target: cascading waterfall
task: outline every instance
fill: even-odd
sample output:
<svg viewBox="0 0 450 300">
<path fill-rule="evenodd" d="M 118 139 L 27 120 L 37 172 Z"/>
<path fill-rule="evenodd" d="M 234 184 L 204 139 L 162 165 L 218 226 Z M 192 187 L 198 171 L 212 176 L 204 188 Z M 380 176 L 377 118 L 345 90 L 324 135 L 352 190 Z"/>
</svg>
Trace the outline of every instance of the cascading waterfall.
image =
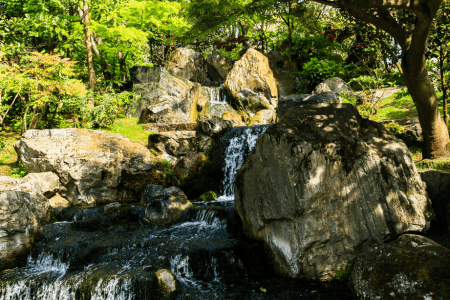
<svg viewBox="0 0 450 300">
<path fill-rule="evenodd" d="M 270 125 L 264 125 L 255 127 L 239 128 L 238 134 L 229 139 L 229 144 L 225 151 L 222 187 L 222 195 L 216 200 L 221 201 L 234 201 L 234 186 L 236 174 L 239 169 L 242 165 L 247 155 L 254 147 L 259 136 L 263 134 Z"/>
</svg>

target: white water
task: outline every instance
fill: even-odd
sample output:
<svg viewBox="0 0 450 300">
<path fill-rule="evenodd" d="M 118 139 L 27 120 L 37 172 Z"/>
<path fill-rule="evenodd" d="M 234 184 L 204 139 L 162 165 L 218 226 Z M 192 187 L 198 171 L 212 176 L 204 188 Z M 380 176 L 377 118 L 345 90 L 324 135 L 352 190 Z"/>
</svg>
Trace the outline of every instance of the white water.
<svg viewBox="0 0 450 300">
<path fill-rule="evenodd" d="M 226 150 L 225 159 L 224 176 L 222 184 L 223 194 L 215 201 L 234 201 L 234 187 L 236 174 L 242 165 L 245 159 L 245 154 L 252 150 L 255 146 L 258 137 L 266 131 L 268 127 L 264 126 L 259 127 L 250 127 L 246 128 L 242 135 L 231 139 L 228 147 Z"/>
</svg>

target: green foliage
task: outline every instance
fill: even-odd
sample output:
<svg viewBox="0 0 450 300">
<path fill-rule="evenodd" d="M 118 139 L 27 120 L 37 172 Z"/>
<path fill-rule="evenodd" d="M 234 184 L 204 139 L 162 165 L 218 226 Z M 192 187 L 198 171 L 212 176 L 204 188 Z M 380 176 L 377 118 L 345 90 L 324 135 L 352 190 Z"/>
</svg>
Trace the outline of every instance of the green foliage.
<svg viewBox="0 0 450 300">
<path fill-rule="evenodd" d="M 19 161 L 17 165 L 17 168 L 12 170 L 12 175 L 10 176 L 17 178 L 21 178 L 27 175 L 27 173 L 26 169 L 22 163 L 22 162 Z"/>
<path fill-rule="evenodd" d="M 212 201 L 218 198 L 215 192 L 214 191 L 211 191 L 207 192 L 199 196 L 198 201 Z"/>
<path fill-rule="evenodd" d="M 311 87 L 318 85 L 321 82 L 331 77 L 337 77 L 344 78 L 348 77 L 357 72 L 357 68 L 353 65 L 345 65 L 344 62 L 338 59 L 330 59 L 313 57 L 313 58 L 303 65 L 303 69 L 300 73 L 304 78 L 308 79 L 308 85 Z"/>
<path fill-rule="evenodd" d="M 403 126 L 395 122 L 391 122 L 387 124 L 384 124 L 384 127 L 390 132 L 394 134 L 400 134 L 406 131 L 406 126 Z"/>
<path fill-rule="evenodd" d="M 91 93 L 87 94 L 83 97 L 75 99 L 71 98 L 65 99 L 64 103 L 71 112 L 77 114 L 81 117 L 80 125 L 95 128 L 107 128 L 114 124 L 115 120 L 124 115 L 129 113 L 130 108 L 132 104 L 139 96 L 131 92 L 125 92 L 117 93 L 112 92 L 108 93 L 99 93 L 93 94 Z M 89 99 L 94 100 L 94 107 L 90 108 L 88 104 Z"/>
<path fill-rule="evenodd" d="M 338 271 L 336 274 L 336 279 L 340 281 L 348 280 L 350 278 L 353 268 L 353 264 L 349 263 L 345 269 L 339 266 L 338 267 Z"/>
<path fill-rule="evenodd" d="M 364 104 L 357 106 L 357 109 L 362 118 L 367 119 L 372 115 L 372 106 L 369 104 Z"/>
</svg>

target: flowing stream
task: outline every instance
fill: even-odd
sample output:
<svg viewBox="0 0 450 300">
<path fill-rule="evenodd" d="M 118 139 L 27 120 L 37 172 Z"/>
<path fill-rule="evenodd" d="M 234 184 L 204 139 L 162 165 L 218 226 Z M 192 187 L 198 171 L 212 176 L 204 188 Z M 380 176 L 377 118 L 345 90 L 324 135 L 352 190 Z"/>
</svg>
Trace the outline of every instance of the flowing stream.
<svg viewBox="0 0 450 300">
<path fill-rule="evenodd" d="M 114 211 L 107 211 L 102 207 L 70 207 L 58 212 L 58 217 L 66 221 L 45 225 L 43 238 L 37 242 L 24 267 L 0 272 L 0 300 L 136 300 L 159 299 L 155 292 L 155 272 L 161 269 L 169 269 L 175 274 L 180 286 L 176 299 L 348 299 L 348 290 L 343 295 L 339 286 L 320 286 L 310 283 L 277 279 L 268 263 L 263 246 L 258 242 L 246 239 L 242 233 L 242 226 L 234 208 L 234 177 L 245 158 L 254 146 L 258 138 L 269 126 L 234 128 L 227 132 L 222 193 L 220 200 L 209 203 L 197 203 L 180 222 L 172 225 L 147 226 L 140 223 L 145 209 L 137 204 L 125 205 Z"/>
</svg>

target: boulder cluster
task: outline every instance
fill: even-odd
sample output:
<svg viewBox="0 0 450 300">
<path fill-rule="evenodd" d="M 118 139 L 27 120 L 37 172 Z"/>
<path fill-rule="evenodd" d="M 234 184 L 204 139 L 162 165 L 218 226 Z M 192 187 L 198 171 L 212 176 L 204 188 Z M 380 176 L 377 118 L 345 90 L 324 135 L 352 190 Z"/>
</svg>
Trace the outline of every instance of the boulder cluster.
<svg viewBox="0 0 450 300">
<path fill-rule="evenodd" d="M 415 122 L 405 121 L 406 130 L 396 136 L 379 123 L 362 118 L 353 105 L 343 103 L 339 93 L 352 91 L 340 78 L 332 78 L 318 85 L 311 94 L 293 94 L 297 82 L 282 69 L 283 61 L 275 51 L 265 55 L 249 48 L 238 61 L 230 61 L 216 51 L 206 58 L 191 49 L 180 48 L 173 51 L 164 67 L 135 67 L 131 71 L 135 91 L 142 96 L 133 106 L 134 114 L 149 132 L 148 146 L 133 142 L 123 135 L 83 129 L 28 130 L 14 146 L 20 160 L 29 174 L 23 178 L 0 177 L 0 270 L 7 268 L 17 254 L 25 251 L 41 231 L 41 226 L 51 218 L 51 207 L 107 204 L 105 210 L 112 209 L 124 202 L 139 202 L 145 212 L 138 218 L 142 224 L 153 225 L 170 224 L 182 219 L 192 205 L 189 199 L 214 199 L 215 173 L 211 159 L 217 138 L 223 135 L 230 127 L 272 124 L 258 140 L 236 176 L 235 187 L 236 209 L 242 221 L 244 235 L 264 243 L 267 256 L 275 272 L 289 277 L 320 281 L 350 278 L 357 296 L 366 299 L 446 299 L 450 294 L 450 250 L 423 236 L 435 223 L 445 227 L 449 226 L 450 206 L 448 199 L 450 180 L 448 174 L 437 172 L 418 173 L 406 144 L 421 143 L 421 133 Z M 162 269 L 157 278 L 172 291 L 176 289 L 174 274 Z"/>
</svg>

